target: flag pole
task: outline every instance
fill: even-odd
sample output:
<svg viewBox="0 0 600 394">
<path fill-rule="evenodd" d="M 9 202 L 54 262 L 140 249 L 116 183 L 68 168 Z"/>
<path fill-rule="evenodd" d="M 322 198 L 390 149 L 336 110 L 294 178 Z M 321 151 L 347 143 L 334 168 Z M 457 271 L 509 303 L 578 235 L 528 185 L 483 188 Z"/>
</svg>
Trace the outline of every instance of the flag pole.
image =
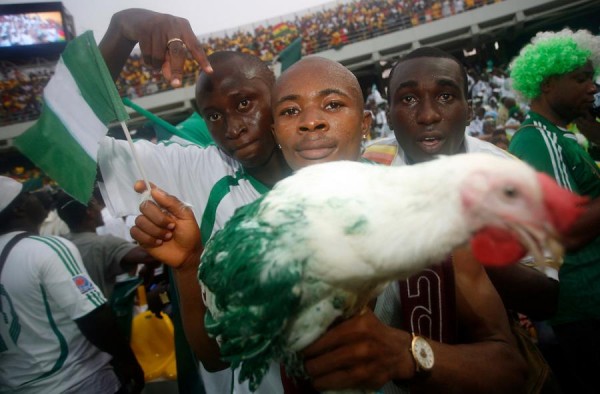
<svg viewBox="0 0 600 394">
<path fill-rule="evenodd" d="M 144 201 L 150 198 L 151 194 L 151 189 L 149 181 L 144 169 L 140 161 L 128 128 L 124 121 L 120 121 L 120 123 L 125 135 L 131 150 L 136 166 L 141 173 L 142 179 L 146 186 L 146 190 L 142 195 Z"/>
</svg>

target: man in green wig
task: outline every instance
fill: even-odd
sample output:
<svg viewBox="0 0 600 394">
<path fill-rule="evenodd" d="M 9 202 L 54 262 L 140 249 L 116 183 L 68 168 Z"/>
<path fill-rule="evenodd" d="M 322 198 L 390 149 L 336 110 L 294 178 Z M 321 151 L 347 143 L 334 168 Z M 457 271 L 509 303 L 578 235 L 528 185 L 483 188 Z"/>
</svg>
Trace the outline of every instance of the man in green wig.
<svg viewBox="0 0 600 394">
<path fill-rule="evenodd" d="M 569 392 L 586 393 L 598 392 L 598 384 L 596 375 L 600 368 L 600 285 L 600 191 L 600 172 L 594 161 L 578 143 L 574 135 L 565 128 L 574 120 L 587 114 L 591 110 L 596 90 L 594 79 L 600 65 L 600 38 L 585 30 L 573 31 L 566 29 L 559 32 L 540 32 L 521 51 L 511 64 L 511 75 L 514 89 L 531 103 L 527 117 L 511 140 L 509 151 L 536 168 L 553 176 L 560 185 L 577 193 L 591 197 L 588 212 L 579 219 L 570 237 L 566 241 L 567 252 L 559 272 L 560 288 L 558 311 L 551 322 L 555 332 L 577 379 L 569 383 Z"/>
</svg>

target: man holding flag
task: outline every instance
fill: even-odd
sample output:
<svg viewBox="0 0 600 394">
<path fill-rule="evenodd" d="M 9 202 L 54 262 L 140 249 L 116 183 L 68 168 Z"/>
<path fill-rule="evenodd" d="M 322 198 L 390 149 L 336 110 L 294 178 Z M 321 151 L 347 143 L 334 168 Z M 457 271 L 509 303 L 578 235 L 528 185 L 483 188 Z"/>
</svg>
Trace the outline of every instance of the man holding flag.
<svg viewBox="0 0 600 394">
<path fill-rule="evenodd" d="M 109 138 L 99 138 L 95 143 L 98 164 L 101 170 L 103 181 L 101 187 L 106 204 L 115 216 L 138 213 L 139 197 L 133 190 L 134 180 L 145 178 L 143 169 L 153 176 L 149 180 L 189 202 L 201 228 L 202 238 L 207 239 L 231 216 L 236 208 L 255 200 L 290 171 L 271 133 L 272 120 L 270 93 L 275 78 L 265 63 L 256 57 L 238 52 L 216 52 L 209 60 L 215 67 L 214 72 L 187 20 L 146 10 L 132 9 L 119 12 L 113 16 L 108 30 L 98 47 L 113 80 L 117 77 L 132 49 L 138 42 L 146 63 L 163 69 L 163 74 L 173 86 L 180 86 L 186 47 L 203 68 L 196 89 L 198 111 L 206 123 L 216 145 L 204 147 L 195 145 L 161 144 L 155 145 L 142 140 L 132 145 Z M 204 310 L 199 287 L 195 274 L 198 261 L 196 265 L 173 271 L 177 287 L 185 290 L 185 295 L 180 299 L 184 324 L 191 344 L 207 369 L 218 370 L 227 367 L 217 359 L 216 344 L 202 335 Z M 230 389 L 232 382 L 232 371 L 225 371 L 220 377 L 206 372 L 203 376 L 207 392 L 224 392 Z M 76 140 L 85 138 L 79 134 L 90 135 L 85 121 L 81 121 Z M 278 392 L 281 383 L 277 380 L 270 382 L 276 386 L 264 388 L 264 392 Z M 19 146 L 40 142 L 24 135 Z M 76 85 L 80 86 L 79 78 L 93 77 L 89 70 L 76 78 Z M 75 196 L 74 189 L 56 179 L 66 191 Z M 246 392 L 247 388 L 236 388 L 236 392 Z M 29 157 L 40 166 L 41 160 Z M 48 145 L 56 145 L 58 141 L 51 141 Z M 111 105 L 118 106 L 116 99 Z M 193 390 L 188 386 L 185 392 Z M 95 165 L 92 172 L 95 177 Z"/>
</svg>

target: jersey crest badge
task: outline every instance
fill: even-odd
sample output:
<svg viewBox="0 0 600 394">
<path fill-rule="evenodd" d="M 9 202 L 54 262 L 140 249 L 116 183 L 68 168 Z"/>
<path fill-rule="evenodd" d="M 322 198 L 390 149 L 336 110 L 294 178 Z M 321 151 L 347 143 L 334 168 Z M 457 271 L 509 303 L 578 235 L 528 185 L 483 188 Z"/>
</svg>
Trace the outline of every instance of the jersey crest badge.
<svg viewBox="0 0 600 394">
<path fill-rule="evenodd" d="M 93 283 L 86 276 L 82 275 L 78 275 L 74 277 L 73 276 L 73 280 L 78 289 L 80 290 L 81 294 L 85 294 L 90 291 L 94 290 L 95 287 Z"/>
</svg>

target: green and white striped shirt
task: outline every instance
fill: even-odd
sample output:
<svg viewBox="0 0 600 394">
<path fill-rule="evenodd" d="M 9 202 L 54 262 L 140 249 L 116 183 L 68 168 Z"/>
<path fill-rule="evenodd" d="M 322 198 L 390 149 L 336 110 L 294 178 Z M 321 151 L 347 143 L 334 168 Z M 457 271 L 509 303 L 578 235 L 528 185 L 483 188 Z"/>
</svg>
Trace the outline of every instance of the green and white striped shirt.
<svg viewBox="0 0 600 394">
<path fill-rule="evenodd" d="M 113 374 L 111 370 L 106 368 L 111 357 L 99 350 L 84 337 L 74 321 L 86 315 L 106 302 L 101 292 L 90 279 L 83 265 L 77 248 L 69 241 L 61 237 L 47 236 L 30 236 L 17 243 L 8 256 L 0 278 L 0 304 L 2 317 L 0 321 L 0 392 L 54 393 L 65 392 L 101 371 Z M 17 232 L 0 235 L 0 251 L 7 243 Z"/>
<path fill-rule="evenodd" d="M 530 111 L 526 119 L 511 140 L 509 151 L 535 168 L 550 175 L 562 186 L 581 195 L 586 195 L 593 199 L 600 197 L 600 172 L 595 162 L 579 144 L 574 134 L 558 127 L 537 113 Z M 600 318 L 600 236 L 579 251 L 565 254 L 563 265 L 559 272 L 560 288 L 558 313 L 553 320 L 554 324 L 566 323 L 581 320 Z"/>
</svg>

